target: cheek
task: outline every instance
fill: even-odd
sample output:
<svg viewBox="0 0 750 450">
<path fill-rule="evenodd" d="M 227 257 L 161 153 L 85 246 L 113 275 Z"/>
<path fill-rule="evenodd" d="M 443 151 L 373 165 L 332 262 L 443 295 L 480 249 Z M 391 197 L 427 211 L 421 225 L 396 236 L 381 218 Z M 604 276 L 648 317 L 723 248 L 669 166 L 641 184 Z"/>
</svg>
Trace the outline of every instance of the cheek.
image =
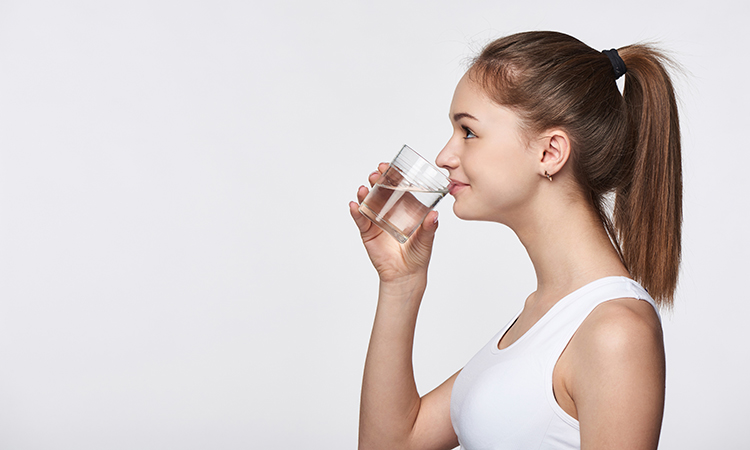
<svg viewBox="0 0 750 450">
<path fill-rule="evenodd" d="M 513 210 L 528 202 L 529 198 L 533 190 L 533 183 L 538 180 L 531 176 L 533 171 L 529 168 L 523 158 L 494 158 L 494 160 L 486 161 L 480 165 L 474 166 L 475 172 L 475 181 L 472 185 L 474 207 L 484 209 L 483 214 Z"/>
<path fill-rule="evenodd" d="M 484 197 L 493 197 L 499 194 L 506 193 L 518 183 L 521 172 L 518 166 L 518 162 L 505 157 L 501 154 L 493 154 L 488 157 L 471 161 L 467 166 L 467 175 L 470 177 L 472 186 L 476 188 L 475 190 Z"/>
</svg>

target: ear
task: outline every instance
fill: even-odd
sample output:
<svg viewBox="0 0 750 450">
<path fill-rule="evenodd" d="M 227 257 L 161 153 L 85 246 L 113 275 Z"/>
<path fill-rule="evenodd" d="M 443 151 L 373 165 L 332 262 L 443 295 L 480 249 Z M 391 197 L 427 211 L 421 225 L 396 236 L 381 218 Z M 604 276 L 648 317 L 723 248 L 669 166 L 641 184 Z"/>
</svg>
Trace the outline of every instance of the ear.
<svg viewBox="0 0 750 450">
<path fill-rule="evenodd" d="M 561 129 L 552 129 L 543 134 L 540 163 L 540 175 L 544 176 L 545 172 L 551 176 L 560 172 L 570 156 L 571 146 L 571 142 L 567 132 Z"/>
</svg>

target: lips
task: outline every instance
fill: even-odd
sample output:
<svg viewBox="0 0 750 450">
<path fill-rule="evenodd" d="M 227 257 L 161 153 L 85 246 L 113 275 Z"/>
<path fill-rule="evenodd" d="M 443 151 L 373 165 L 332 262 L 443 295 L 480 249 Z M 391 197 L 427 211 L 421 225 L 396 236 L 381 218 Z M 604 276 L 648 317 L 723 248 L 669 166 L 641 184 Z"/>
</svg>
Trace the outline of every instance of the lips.
<svg viewBox="0 0 750 450">
<path fill-rule="evenodd" d="M 468 184 L 464 183 L 454 180 L 450 179 L 450 188 L 449 192 L 450 194 L 455 196 L 458 192 L 468 186 Z"/>
</svg>

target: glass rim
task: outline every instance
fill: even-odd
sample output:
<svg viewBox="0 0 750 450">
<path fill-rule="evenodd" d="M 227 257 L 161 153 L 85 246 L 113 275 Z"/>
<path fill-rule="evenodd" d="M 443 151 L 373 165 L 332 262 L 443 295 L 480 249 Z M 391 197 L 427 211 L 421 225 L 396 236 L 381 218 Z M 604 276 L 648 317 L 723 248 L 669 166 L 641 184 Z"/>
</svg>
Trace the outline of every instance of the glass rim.
<svg viewBox="0 0 750 450">
<path fill-rule="evenodd" d="M 429 187 L 436 187 L 436 190 L 443 190 L 448 188 L 450 184 L 450 178 L 440 169 L 408 145 L 404 144 L 401 149 L 391 162 L 391 164 L 402 172 L 405 177 L 414 179 L 416 181 L 429 185 Z M 405 164 L 399 164 L 399 159 L 405 152 L 413 154 L 421 164 L 416 165 L 405 158 L 401 158 Z"/>
</svg>

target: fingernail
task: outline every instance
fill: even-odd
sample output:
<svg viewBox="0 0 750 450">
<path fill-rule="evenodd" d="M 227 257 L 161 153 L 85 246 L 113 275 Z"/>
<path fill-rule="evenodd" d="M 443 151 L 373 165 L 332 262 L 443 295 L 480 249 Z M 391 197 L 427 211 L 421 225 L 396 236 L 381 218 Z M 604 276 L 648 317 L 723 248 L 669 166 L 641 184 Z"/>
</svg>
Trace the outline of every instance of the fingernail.
<svg viewBox="0 0 750 450">
<path fill-rule="evenodd" d="M 436 211 L 436 214 L 434 219 L 433 222 L 435 225 L 438 222 L 439 212 Z"/>
</svg>

